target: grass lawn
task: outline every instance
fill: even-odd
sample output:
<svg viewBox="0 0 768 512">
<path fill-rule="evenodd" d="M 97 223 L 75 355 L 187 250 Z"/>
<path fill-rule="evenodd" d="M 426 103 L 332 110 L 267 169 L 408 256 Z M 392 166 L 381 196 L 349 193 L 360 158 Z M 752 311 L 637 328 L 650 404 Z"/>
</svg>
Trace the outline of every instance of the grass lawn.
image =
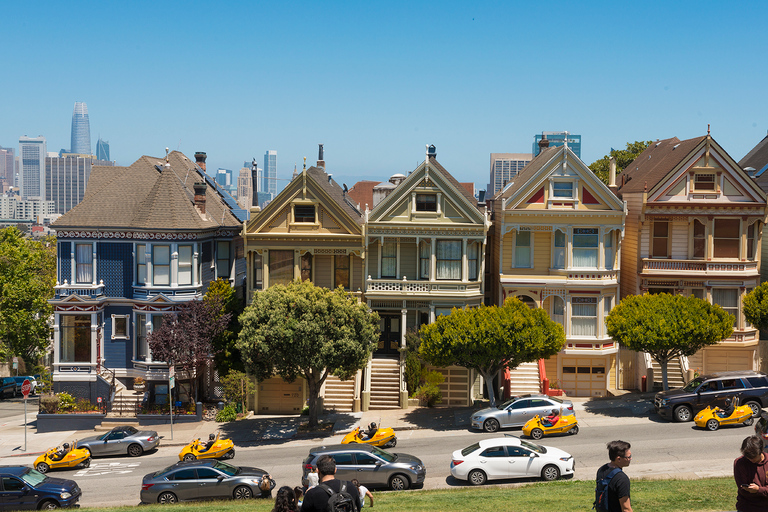
<svg viewBox="0 0 768 512">
<path fill-rule="evenodd" d="M 594 481 L 558 481 L 549 483 L 537 483 L 515 487 L 497 487 L 493 486 L 473 487 L 445 490 L 421 490 L 401 492 L 373 492 L 375 500 L 375 512 L 477 512 L 481 511 L 546 512 L 591 511 L 594 498 Z M 732 478 L 714 478 L 691 480 L 632 480 L 632 508 L 638 512 L 703 511 L 735 511 L 736 487 Z M 275 501 L 255 499 L 244 502 L 227 501 L 223 502 L 200 502 L 176 504 L 171 506 L 147 505 L 140 508 L 140 512 L 167 512 L 169 508 L 176 512 L 200 512 L 212 510 L 219 512 L 270 512 Z M 109 509 L 116 512 L 135 512 L 135 507 L 121 507 Z M 91 509 L 103 512 L 107 509 Z"/>
</svg>

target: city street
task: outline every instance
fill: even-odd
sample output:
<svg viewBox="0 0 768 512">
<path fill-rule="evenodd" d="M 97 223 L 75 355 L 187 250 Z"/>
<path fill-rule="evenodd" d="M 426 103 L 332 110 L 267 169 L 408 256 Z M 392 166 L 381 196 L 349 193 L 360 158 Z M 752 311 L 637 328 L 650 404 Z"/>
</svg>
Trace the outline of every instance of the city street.
<svg viewBox="0 0 768 512">
<path fill-rule="evenodd" d="M 579 404 L 577 415 L 582 430 L 576 436 L 546 437 L 539 443 L 564 449 L 576 458 L 576 479 L 593 479 L 596 469 L 607 461 L 606 441 L 621 439 L 632 442 L 633 464 L 626 470 L 630 477 L 667 478 L 694 478 L 710 476 L 730 476 L 734 458 L 738 457 L 741 440 L 754 432 L 751 427 L 722 428 L 715 432 L 700 430 L 691 423 L 669 423 L 648 412 L 649 401 L 632 405 L 636 411 L 645 411 L 643 415 L 627 415 L 628 408 L 611 407 L 593 408 L 588 401 L 586 406 Z M 156 451 L 137 458 L 123 457 L 94 459 L 89 469 L 57 471 L 53 475 L 76 480 L 84 492 L 81 504 L 85 506 L 109 506 L 139 503 L 140 481 L 145 474 L 159 470 L 177 461 L 181 446 L 164 446 Z M 407 453 L 420 457 L 428 469 L 424 488 L 448 488 L 468 485 L 451 477 L 449 467 L 452 452 L 484 438 L 496 437 L 505 433 L 520 435 L 520 429 L 511 429 L 498 434 L 471 431 L 466 428 L 455 428 L 436 431 L 424 429 L 398 431 L 398 446 L 390 451 Z M 343 436 L 337 435 L 321 440 L 278 440 L 239 446 L 233 464 L 258 467 L 269 471 L 279 485 L 299 485 L 302 461 L 312 446 L 339 442 Z M 33 463 L 33 456 L 0 458 L 0 464 Z M 521 481 L 501 481 L 499 485 L 515 485 Z M 186 441 L 177 435 L 175 442 Z"/>
</svg>

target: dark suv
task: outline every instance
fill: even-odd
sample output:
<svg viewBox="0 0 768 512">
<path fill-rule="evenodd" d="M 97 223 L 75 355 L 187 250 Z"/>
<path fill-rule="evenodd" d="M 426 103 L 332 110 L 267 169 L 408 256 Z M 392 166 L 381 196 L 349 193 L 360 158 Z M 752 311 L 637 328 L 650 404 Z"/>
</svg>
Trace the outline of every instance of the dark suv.
<svg viewBox="0 0 768 512">
<path fill-rule="evenodd" d="M 0 510 L 20 510 L 24 509 L 37 510 L 52 510 L 58 508 L 74 508 L 79 507 L 78 501 L 81 496 L 81 490 L 73 480 L 50 477 L 26 466 L 0 466 Z"/>
<path fill-rule="evenodd" d="M 13 377 L 0 377 L 0 399 L 7 397 L 15 398 L 17 395 L 17 386 L 15 381 Z"/>
<path fill-rule="evenodd" d="M 694 378 L 684 387 L 660 392 L 655 395 L 654 406 L 657 413 L 665 419 L 673 419 L 677 421 L 690 421 L 698 411 L 710 406 L 724 407 L 724 403 L 727 398 L 738 398 L 738 405 L 749 405 L 753 411 L 753 416 L 757 417 L 760 413 L 762 407 L 768 405 L 768 377 L 765 373 L 752 371 L 730 371 L 715 373 Z"/>
</svg>

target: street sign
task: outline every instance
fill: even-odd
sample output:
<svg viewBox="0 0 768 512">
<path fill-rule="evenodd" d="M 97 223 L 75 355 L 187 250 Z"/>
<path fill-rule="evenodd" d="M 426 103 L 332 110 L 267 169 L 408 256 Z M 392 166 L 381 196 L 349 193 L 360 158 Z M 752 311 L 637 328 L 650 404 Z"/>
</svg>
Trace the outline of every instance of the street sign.
<svg viewBox="0 0 768 512">
<path fill-rule="evenodd" d="M 175 377 L 175 368 L 172 364 L 169 368 L 169 377 L 171 378 Z"/>
<path fill-rule="evenodd" d="M 25 379 L 22 385 L 21 389 L 23 396 L 24 399 L 27 399 L 31 391 L 31 384 L 29 380 Z"/>
<path fill-rule="evenodd" d="M 14 369 L 18 369 L 18 357 L 13 357 L 12 360 L 12 368 Z"/>
<path fill-rule="evenodd" d="M 175 377 L 171 376 L 169 380 L 169 386 L 172 390 L 175 386 Z"/>
<path fill-rule="evenodd" d="M 97 403 L 100 403 L 98 404 L 102 403 L 102 397 L 97 397 Z"/>
</svg>

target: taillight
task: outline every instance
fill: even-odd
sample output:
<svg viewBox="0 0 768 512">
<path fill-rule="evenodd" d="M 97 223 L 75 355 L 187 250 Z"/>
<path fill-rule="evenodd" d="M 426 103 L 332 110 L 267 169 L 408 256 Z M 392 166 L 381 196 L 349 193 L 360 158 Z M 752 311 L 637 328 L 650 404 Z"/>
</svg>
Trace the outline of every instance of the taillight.
<svg viewBox="0 0 768 512">
<path fill-rule="evenodd" d="M 457 466 L 463 462 L 463 460 L 452 460 L 452 464 L 453 466 Z"/>
<path fill-rule="evenodd" d="M 310 464 L 305 464 L 304 467 L 305 470 L 311 472 L 313 468 L 314 467 Z"/>
<path fill-rule="evenodd" d="M 151 436 L 147 438 L 147 441 L 150 442 L 154 441 L 155 437 L 153 436 Z"/>
<path fill-rule="evenodd" d="M 144 483 L 146 484 L 142 484 L 142 489 L 140 490 L 144 491 L 147 490 L 155 484 L 148 483 Z"/>
<path fill-rule="evenodd" d="M 573 406 L 568 406 L 567 410 L 572 411 L 573 411 Z"/>
</svg>

